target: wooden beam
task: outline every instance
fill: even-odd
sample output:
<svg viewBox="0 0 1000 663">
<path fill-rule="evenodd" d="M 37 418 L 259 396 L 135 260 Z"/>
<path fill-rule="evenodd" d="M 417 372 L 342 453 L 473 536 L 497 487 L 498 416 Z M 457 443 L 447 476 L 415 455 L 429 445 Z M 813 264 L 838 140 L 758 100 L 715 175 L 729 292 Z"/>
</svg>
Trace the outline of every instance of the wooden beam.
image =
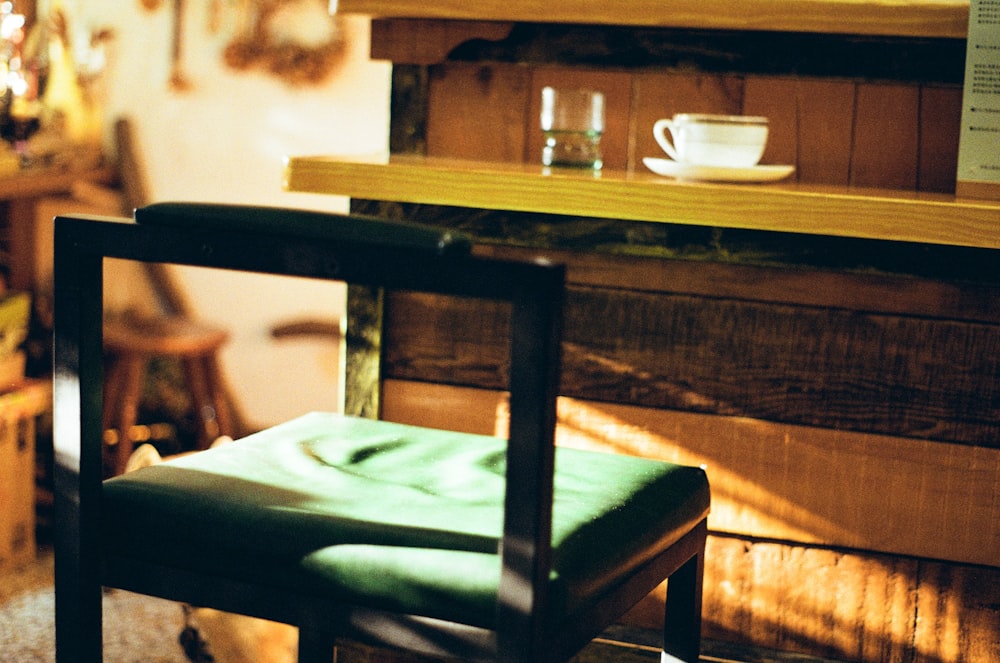
<svg viewBox="0 0 1000 663">
<path fill-rule="evenodd" d="M 875 35 L 965 38 L 968 28 L 969 0 L 763 0 L 735 3 L 728 0 L 619 0 L 613 3 L 602 0 L 554 0 L 542 3 L 535 0 L 483 0 L 473 3 L 462 0 L 334 0 L 330 5 L 340 13 L 362 14 L 382 18 L 398 18 L 598 24 L 733 30 L 760 30 Z"/>
<path fill-rule="evenodd" d="M 590 400 L 764 420 L 994 448 L 1000 447 L 995 405 L 991 397 L 1000 368 L 1000 326 L 835 309 L 651 292 L 573 287 L 567 297 L 560 394 Z M 390 293 L 386 317 L 384 376 L 502 390 L 506 386 L 504 331 L 509 322 L 503 306 L 471 305 L 461 299 Z M 434 329 L 450 329 L 448 339 L 433 336 Z"/>
<path fill-rule="evenodd" d="M 750 419 L 696 414 L 562 398 L 559 405 L 558 443 L 580 448 L 637 455 L 686 464 L 705 465 L 714 491 L 709 526 L 713 531 L 821 546 L 831 546 L 1000 567 L 1000 507 L 994 487 L 1000 483 L 1000 450 L 960 446 L 911 439 L 779 424 Z M 387 420 L 487 434 L 504 434 L 505 398 L 502 392 L 396 380 L 386 381 L 382 396 L 383 415 Z"/>
<path fill-rule="evenodd" d="M 389 162 L 361 163 L 330 157 L 293 157 L 286 162 L 285 187 L 290 191 L 344 195 L 362 199 L 624 219 L 825 235 L 1000 249 L 1000 203 L 956 198 L 949 195 L 873 189 L 800 185 L 748 185 L 675 182 L 644 172 L 605 170 L 598 177 L 578 173 L 546 172 L 537 164 L 484 162 L 399 156 Z"/>
</svg>

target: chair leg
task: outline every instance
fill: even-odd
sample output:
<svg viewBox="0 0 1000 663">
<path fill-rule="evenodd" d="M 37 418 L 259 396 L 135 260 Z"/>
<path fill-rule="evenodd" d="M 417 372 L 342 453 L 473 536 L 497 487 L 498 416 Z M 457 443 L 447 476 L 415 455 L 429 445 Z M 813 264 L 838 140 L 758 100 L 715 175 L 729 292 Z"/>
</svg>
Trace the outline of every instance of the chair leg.
<svg viewBox="0 0 1000 663">
<path fill-rule="evenodd" d="M 224 385 L 217 352 L 202 358 L 202 360 L 210 401 L 214 409 L 218 435 L 235 436 L 237 432 L 234 427 L 233 413 L 230 409 L 228 395 Z"/>
<path fill-rule="evenodd" d="M 131 437 L 132 429 L 138 418 L 138 413 L 146 367 L 146 358 L 137 356 L 122 358 L 123 366 L 122 370 L 123 384 L 119 389 L 117 402 L 109 402 L 105 409 L 117 407 L 118 411 L 105 415 L 105 419 L 111 418 L 118 432 L 118 442 L 113 451 L 113 475 L 119 475 L 123 473 L 134 448 L 134 443 Z"/>
<path fill-rule="evenodd" d="M 122 393 L 126 380 L 126 361 L 121 356 L 115 356 L 110 360 L 105 372 L 104 388 L 103 430 L 114 428 L 115 424 L 114 418 L 118 410 L 118 405 L 122 398 Z"/>
<path fill-rule="evenodd" d="M 185 358 L 183 363 L 187 384 L 192 397 L 192 402 L 199 424 L 197 447 L 199 450 L 206 449 L 220 436 L 234 433 L 225 391 L 222 386 L 221 376 L 214 353 L 207 355 Z"/>
<path fill-rule="evenodd" d="M 67 475 L 68 470 L 57 465 L 55 469 L 57 520 L 55 535 L 55 635 L 57 663 L 99 663 L 102 659 L 102 605 L 103 591 L 99 576 L 100 562 L 92 547 L 83 545 L 80 534 L 79 494 L 76 488 L 76 477 Z"/>
<path fill-rule="evenodd" d="M 299 626 L 298 650 L 297 659 L 298 663 L 332 663 L 334 659 L 334 644 L 321 630 L 310 628 L 306 626 Z"/>
<path fill-rule="evenodd" d="M 201 357 L 189 357 L 182 360 L 182 364 L 188 389 L 191 396 L 191 402 L 198 424 L 198 432 L 196 444 L 196 448 L 200 450 L 207 449 L 220 433 L 216 418 L 214 403 L 211 399 L 207 376 Z"/>
<path fill-rule="evenodd" d="M 665 610 L 664 641 L 661 663 L 696 663 L 699 658 L 701 639 L 702 587 L 704 571 L 704 548 L 669 577 Z"/>
</svg>

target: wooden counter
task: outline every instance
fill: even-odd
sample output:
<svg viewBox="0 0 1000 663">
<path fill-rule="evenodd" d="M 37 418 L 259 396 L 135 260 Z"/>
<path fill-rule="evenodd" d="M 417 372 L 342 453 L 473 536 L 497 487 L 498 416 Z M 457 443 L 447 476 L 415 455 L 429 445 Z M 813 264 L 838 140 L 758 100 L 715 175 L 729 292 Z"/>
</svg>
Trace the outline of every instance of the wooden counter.
<svg viewBox="0 0 1000 663">
<path fill-rule="evenodd" d="M 22 170 L 16 173 L 0 176 L 0 201 L 9 201 L 35 198 L 69 192 L 74 184 L 82 181 L 104 184 L 116 182 L 118 176 L 117 169 L 111 166 L 103 165 L 97 167 L 79 170 L 60 168 L 42 168 Z"/>
<path fill-rule="evenodd" d="M 408 0 L 332 0 L 331 5 L 341 13 L 357 13 L 382 18 L 409 18 L 623 25 L 732 30 L 758 30 L 899 36 L 964 38 L 967 33 L 969 9 L 968 0 L 757 0 L 753 2 L 733 2 L 729 0 L 557 0 L 541 3 L 534 0 L 483 0 L 475 3 L 464 0 L 434 0 L 423 2 Z"/>
<path fill-rule="evenodd" d="M 649 173 L 605 170 L 597 177 L 564 170 L 545 174 L 540 166 L 416 157 L 394 156 L 389 163 L 353 163 L 330 157 L 297 157 L 288 159 L 285 186 L 292 191 L 343 195 L 356 198 L 477 208 L 548 213 L 861 238 L 998 249 L 1000 245 L 1000 202 L 962 200 L 950 195 L 798 185 L 764 184 L 745 185 L 678 182 Z"/>
</svg>

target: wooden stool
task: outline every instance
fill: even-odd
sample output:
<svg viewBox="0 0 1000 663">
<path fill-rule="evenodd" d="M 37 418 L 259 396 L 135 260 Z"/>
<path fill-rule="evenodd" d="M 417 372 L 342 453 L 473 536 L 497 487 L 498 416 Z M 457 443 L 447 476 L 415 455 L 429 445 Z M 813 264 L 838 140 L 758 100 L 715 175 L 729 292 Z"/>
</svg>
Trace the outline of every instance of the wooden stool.
<svg viewBox="0 0 1000 663">
<path fill-rule="evenodd" d="M 220 328 L 200 324 L 183 317 L 155 317 L 121 316 L 107 319 L 103 326 L 103 346 L 111 361 L 105 377 L 103 423 L 105 432 L 111 429 L 117 430 L 117 441 L 112 452 L 111 473 L 121 475 L 136 443 L 130 434 L 136 422 L 148 360 L 156 357 L 177 358 L 181 363 L 199 423 L 197 449 L 205 449 L 221 435 L 232 435 L 232 420 L 219 372 L 217 352 L 228 339 L 228 332 Z"/>
</svg>

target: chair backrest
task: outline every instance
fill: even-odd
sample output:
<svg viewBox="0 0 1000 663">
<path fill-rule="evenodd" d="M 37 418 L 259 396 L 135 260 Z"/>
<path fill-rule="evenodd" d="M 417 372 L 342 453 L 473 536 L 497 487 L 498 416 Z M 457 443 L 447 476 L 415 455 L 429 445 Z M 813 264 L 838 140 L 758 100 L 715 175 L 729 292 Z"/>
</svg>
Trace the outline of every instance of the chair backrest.
<svg viewBox="0 0 1000 663">
<path fill-rule="evenodd" d="M 560 366 L 560 338 L 565 276 L 564 267 L 545 263 L 513 262 L 474 256 L 468 238 L 448 231 L 355 216 L 255 207 L 161 202 L 135 211 L 135 223 L 68 215 L 55 220 L 55 388 L 59 394 L 59 409 L 56 413 L 57 475 L 79 475 L 80 492 L 72 514 L 63 514 L 59 535 L 75 537 L 82 550 L 97 550 L 100 523 L 102 350 L 101 346 L 102 266 L 105 257 L 327 279 L 369 286 L 507 301 L 511 306 L 510 430 L 506 469 L 507 481 L 498 622 L 509 627 L 497 636 L 499 648 L 538 640 L 544 603 L 549 574 L 554 453 L 555 404 Z M 100 560 L 82 553 L 73 572 L 98 574 Z"/>
</svg>

